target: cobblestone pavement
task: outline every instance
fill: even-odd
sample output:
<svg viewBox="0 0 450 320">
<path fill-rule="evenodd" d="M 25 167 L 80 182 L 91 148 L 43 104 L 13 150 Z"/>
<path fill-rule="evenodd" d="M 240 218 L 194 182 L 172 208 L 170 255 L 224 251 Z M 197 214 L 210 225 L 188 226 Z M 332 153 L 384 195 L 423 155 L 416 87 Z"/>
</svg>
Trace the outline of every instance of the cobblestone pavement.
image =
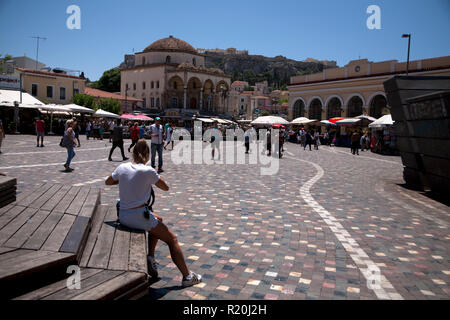
<svg viewBox="0 0 450 320">
<path fill-rule="evenodd" d="M 162 243 L 158 243 L 156 259 L 159 263 L 160 279 L 151 286 L 147 299 L 439 299 L 450 299 L 449 207 L 418 192 L 403 188 L 401 159 L 363 152 L 358 156 L 351 155 L 348 149 L 321 147 L 319 151 L 304 151 L 297 145 L 287 143 L 285 156 L 280 161 L 277 175 L 261 176 L 260 165 L 240 164 L 221 164 L 219 160 L 211 164 L 176 165 L 171 159 L 169 150 L 164 152 L 164 178 L 170 186 L 170 192 L 156 191 L 155 212 L 163 216 L 165 222 L 177 235 L 190 269 L 201 274 L 204 280 L 201 284 L 185 289 L 180 288 L 181 276 L 170 258 L 168 247 Z M 46 147 L 40 148 L 35 147 L 35 136 L 6 136 L 0 156 L 0 170 L 18 178 L 18 192 L 26 191 L 45 181 L 75 185 L 93 185 L 102 187 L 102 204 L 113 204 L 118 195 L 117 187 L 106 187 L 102 181 L 119 164 L 120 154 L 116 149 L 112 162 L 106 161 L 110 145 L 109 140 L 97 141 L 81 139 L 82 147 L 77 149 L 73 164 L 75 171 L 71 173 L 62 172 L 67 152 L 58 146 L 59 137 L 46 137 Z"/>
</svg>

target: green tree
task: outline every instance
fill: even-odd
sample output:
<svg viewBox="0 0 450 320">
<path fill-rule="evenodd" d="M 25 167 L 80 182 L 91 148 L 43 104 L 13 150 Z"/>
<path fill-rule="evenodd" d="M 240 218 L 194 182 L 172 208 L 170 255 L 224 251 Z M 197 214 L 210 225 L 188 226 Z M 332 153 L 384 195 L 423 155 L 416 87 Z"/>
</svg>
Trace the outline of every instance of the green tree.
<svg viewBox="0 0 450 320">
<path fill-rule="evenodd" d="M 263 110 L 260 114 L 260 116 L 269 116 L 270 114 L 267 110 Z"/>
<path fill-rule="evenodd" d="M 101 109 L 105 111 L 111 112 L 116 114 L 120 114 L 119 113 L 121 109 L 121 103 L 117 100 L 110 98 L 103 98 L 99 99 L 96 105 L 96 109 Z"/>
<path fill-rule="evenodd" d="M 89 108 L 94 110 L 96 104 L 94 99 L 92 96 L 85 94 L 76 94 L 72 97 L 71 101 L 72 103 Z"/>
<path fill-rule="evenodd" d="M 114 68 L 109 70 L 105 71 L 98 81 L 91 82 L 91 87 L 102 90 L 110 92 L 116 92 L 120 91 L 120 82 L 121 80 L 120 71 L 118 68 Z"/>
<path fill-rule="evenodd" d="M 4 55 L 0 54 L 0 72 L 3 72 L 4 64 L 7 61 L 12 59 L 12 56 L 10 54 L 6 54 L 2 59 L 2 56 Z"/>
</svg>

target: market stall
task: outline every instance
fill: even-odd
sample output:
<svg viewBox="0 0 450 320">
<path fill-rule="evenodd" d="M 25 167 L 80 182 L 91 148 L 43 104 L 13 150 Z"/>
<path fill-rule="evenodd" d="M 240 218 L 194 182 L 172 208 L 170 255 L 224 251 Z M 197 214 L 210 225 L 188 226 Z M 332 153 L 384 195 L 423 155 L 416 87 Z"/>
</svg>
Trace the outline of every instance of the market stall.
<svg viewBox="0 0 450 320">
<path fill-rule="evenodd" d="M 390 114 L 381 117 L 368 125 L 371 130 L 371 135 L 373 140 L 371 140 L 371 148 L 373 152 L 385 154 L 397 154 L 397 141 L 395 133 L 393 126 L 394 122 Z"/>
</svg>

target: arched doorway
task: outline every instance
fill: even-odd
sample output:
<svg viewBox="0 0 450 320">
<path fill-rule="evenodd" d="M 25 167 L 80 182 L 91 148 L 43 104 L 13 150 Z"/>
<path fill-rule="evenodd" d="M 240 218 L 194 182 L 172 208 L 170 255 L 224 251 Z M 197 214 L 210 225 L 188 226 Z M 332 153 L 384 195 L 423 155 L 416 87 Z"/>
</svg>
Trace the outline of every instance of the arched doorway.
<svg viewBox="0 0 450 320">
<path fill-rule="evenodd" d="M 341 112 L 342 104 L 339 98 L 335 97 L 334 97 L 328 102 L 327 109 L 327 119 L 338 117 L 341 117 Z"/>
<path fill-rule="evenodd" d="M 173 76 L 175 77 L 170 78 L 168 82 L 168 88 L 167 93 L 168 97 L 167 101 L 169 101 L 169 107 L 172 108 L 183 108 L 184 90 L 184 84 L 182 79 L 178 76 Z"/>
<path fill-rule="evenodd" d="M 208 111 L 212 109 L 213 101 L 213 91 L 214 85 L 212 81 L 212 80 L 209 79 L 205 81 L 203 89 L 203 103 L 202 101 L 203 107 L 203 111 Z"/>
<path fill-rule="evenodd" d="M 358 96 L 353 96 L 349 101 L 347 107 L 347 116 L 351 118 L 359 116 L 363 114 L 363 103 L 362 99 Z"/>
<path fill-rule="evenodd" d="M 305 113 L 305 104 L 303 100 L 302 99 L 298 99 L 294 104 L 293 109 L 293 119 L 299 118 L 300 117 L 304 117 Z"/>
<path fill-rule="evenodd" d="M 196 98 L 192 97 L 190 100 L 189 107 L 191 109 L 197 109 L 197 102 Z"/>
<path fill-rule="evenodd" d="M 373 117 L 378 119 L 379 118 L 386 113 L 387 106 L 387 102 L 386 98 L 382 95 L 377 95 L 372 99 L 369 110 L 369 115 Z"/>
<path fill-rule="evenodd" d="M 309 119 L 322 120 L 322 103 L 319 99 L 315 98 L 310 104 L 309 111 Z"/>
<path fill-rule="evenodd" d="M 215 106 L 217 109 L 213 111 L 223 113 L 227 113 L 228 110 L 225 109 L 227 109 L 228 97 L 229 87 L 227 83 L 222 80 L 218 82 L 216 86 L 216 90 L 217 102 Z"/>
</svg>

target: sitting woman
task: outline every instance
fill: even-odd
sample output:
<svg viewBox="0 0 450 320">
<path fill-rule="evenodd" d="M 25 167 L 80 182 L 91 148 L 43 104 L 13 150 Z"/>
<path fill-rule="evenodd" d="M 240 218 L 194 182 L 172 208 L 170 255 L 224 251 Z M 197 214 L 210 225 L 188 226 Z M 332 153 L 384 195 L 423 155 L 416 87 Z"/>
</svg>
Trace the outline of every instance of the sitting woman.
<svg viewBox="0 0 450 320">
<path fill-rule="evenodd" d="M 145 138 L 138 141 L 133 150 L 133 162 L 124 163 L 118 166 L 110 176 L 106 179 L 105 184 L 111 185 L 119 184 L 120 203 L 119 216 L 119 220 L 122 225 L 134 229 L 148 231 L 149 235 L 149 254 L 148 259 L 150 274 L 154 277 L 158 276 L 154 254 L 155 248 L 158 240 L 162 240 L 169 246 L 171 257 L 173 261 L 183 275 L 182 284 L 183 287 L 191 286 L 201 282 L 201 276 L 189 271 L 186 265 L 183 254 L 176 237 L 162 221 L 161 217 L 153 213 L 146 208 L 146 203 L 150 196 L 152 184 L 165 191 L 169 190 L 168 186 L 152 167 L 145 165 L 149 160 L 150 151 Z"/>
</svg>

